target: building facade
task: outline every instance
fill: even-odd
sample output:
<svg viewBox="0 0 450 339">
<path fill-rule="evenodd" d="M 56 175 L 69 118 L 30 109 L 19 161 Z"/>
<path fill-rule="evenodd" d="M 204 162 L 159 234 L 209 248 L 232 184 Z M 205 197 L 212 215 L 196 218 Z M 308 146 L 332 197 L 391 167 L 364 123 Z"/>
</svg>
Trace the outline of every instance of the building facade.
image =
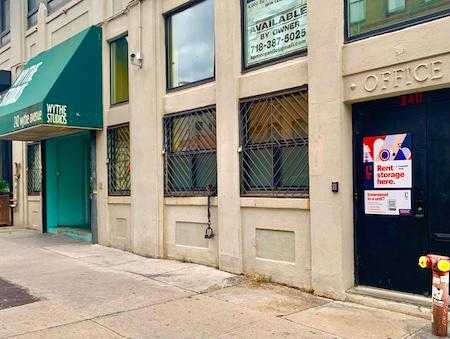
<svg viewBox="0 0 450 339">
<path fill-rule="evenodd" d="M 3 139 L 12 140 L 12 175 L 14 224 L 56 233 L 63 233 L 147 256 L 180 259 L 213 266 L 234 273 L 257 273 L 271 276 L 271 280 L 342 300 L 351 289 L 359 285 L 426 295 L 430 293 L 426 279 L 416 266 L 419 255 L 433 251 L 448 255 L 450 191 L 450 89 L 450 3 L 439 0 L 395 0 L 377 1 L 355 0 L 202 0 L 50 0 L 44 1 L 2 0 L 0 68 L 11 71 L 15 81 L 0 103 L 0 121 L 6 124 L 15 117 L 18 124 L 0 129 Z M 26 104 L 28 93 L 48 86 L 42 98 Z M 95 102 L 101 99 L 99 117 Z M 62 65 L 49 62 L 54 56 Z M 99 77 L 95 64 L 103 69 Z"/>
</svg>

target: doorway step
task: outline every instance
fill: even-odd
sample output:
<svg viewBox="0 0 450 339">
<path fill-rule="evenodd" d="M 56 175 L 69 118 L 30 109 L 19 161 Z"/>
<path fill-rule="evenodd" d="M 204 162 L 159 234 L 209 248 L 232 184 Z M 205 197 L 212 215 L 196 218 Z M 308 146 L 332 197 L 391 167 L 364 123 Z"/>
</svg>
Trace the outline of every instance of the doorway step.
<svg viewBox="0 0 450 339">
<path fill-rule="evenodd" d="M 88 230 L 80 228 L 66 227 L 58 227 L 55 233 L 76 240 L 84 242 L 91 242 L 92 244 L 92 234 L 93 233 Z"/>
</svg>

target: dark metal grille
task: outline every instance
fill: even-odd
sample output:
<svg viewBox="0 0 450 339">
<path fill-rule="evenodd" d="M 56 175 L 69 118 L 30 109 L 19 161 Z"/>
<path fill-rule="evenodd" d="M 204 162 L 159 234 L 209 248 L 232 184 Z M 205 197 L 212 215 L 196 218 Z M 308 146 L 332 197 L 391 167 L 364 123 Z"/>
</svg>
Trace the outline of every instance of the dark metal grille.
<svg viewBox="0 0 450 339">
<path fill-rule="evenodd" d="M 41 191 L 41 162 L 40 149 L 39 144 L 35 143 L 36 144 L 31 144 L 27 145 L 27 189 L 28 195 L 39 195 Z"/>
<path fill-rule="evenodd" d="M 108 155 L 108 189 L 109 195 L 121 196 L 130 195 L 131 189 L 130 160 L 130 133 L 128 125 L 121 125 L 123 126 L 112 127 L 108 129 L 107 141 Z"/>
<path fill-rule="evenodd" d="M 287 196 L 291 195 L 300 196 L 308 196 L 309 192 L 308 136 L 308 99 L 307 92 L 298 90 L 276 95 L 248 99 L 241 101 L 240 113 L 241 125 L 241 194 L 249 196 Z"/>
<path fill-rule="evenodd" d="M 174 196 L 207 195 L 211 192 L 216 192 L 217 182 L 216 134 L 216 119 L 215 108 L 210 107 L 193 111 L 167 116 L 164 120 L 165 168 L 165 196 Z"/>
</svg>

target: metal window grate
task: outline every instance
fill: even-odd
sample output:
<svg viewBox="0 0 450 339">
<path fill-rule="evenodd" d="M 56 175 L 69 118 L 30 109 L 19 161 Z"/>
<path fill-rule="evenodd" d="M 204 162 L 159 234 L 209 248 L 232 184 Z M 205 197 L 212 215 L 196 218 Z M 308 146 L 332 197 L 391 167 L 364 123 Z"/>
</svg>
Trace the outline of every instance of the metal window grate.
<svg viewBox="0 0 450 339">
<path fill-rule="evenodd" d="M 41 190 L 41 164 L 40 145 L 36 143 L 27 145 L 27 189 L 28 195 L 36 195 L 40 194 Z"/>
<path fill-rule="evenodd" d="M 165 196 L 201 196 L 216 192 L 217 184 L 216 132 L 216 119 L 215 108 L 211 107 L 188 112 L 167 116 L 164 120 L 165 172 Z"/>
<path fill-rule="evenodd" d="M 241 101 L 240 111 L 241 135 L 241 194 L 249 196 L 308 196 L 309 192 L 308 136 L 308 99 L 307 92 L 298 90 L 275 95 L 248 99 Z"/>
<path fill-rule="evenodd" d="M 130 195 L 131 189 L 130 158 L 130 133 L 128 125 L 121 125 L 123 126 L 110 127 L 108 130 L 107 140 L 108 156 L 108 191 L 109 195 L 121 196 Z"/>
</svg>

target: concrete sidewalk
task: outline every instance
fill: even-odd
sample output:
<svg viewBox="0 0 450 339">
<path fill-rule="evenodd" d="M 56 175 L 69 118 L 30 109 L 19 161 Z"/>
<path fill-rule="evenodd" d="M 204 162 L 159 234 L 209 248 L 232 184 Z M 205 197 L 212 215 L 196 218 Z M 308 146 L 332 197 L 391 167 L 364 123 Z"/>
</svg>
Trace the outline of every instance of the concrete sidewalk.
<svg viewBox="0 0 450 339">
<path fill-rule="evenodd" d="M 2 230 L 0 234 L 0 280 L 16 285 L 16 290 L 10 287 L 0 288 L 0 337 L 37 338 L 253 338 L 281 337 L 312 338 L 427 338 L 430 331 L 426 320 L 393 312 L 319 298 L 287 287 L 258 282 L 199 265 L 166 260 L 149 259 L 106 247 L 80 243 L 58 236 L 48 236 L 25 230 Z M 30 298 L 17 298 L 8 305 L 10 294 L 18 289 L 29 294 Z"/>
</svg>

